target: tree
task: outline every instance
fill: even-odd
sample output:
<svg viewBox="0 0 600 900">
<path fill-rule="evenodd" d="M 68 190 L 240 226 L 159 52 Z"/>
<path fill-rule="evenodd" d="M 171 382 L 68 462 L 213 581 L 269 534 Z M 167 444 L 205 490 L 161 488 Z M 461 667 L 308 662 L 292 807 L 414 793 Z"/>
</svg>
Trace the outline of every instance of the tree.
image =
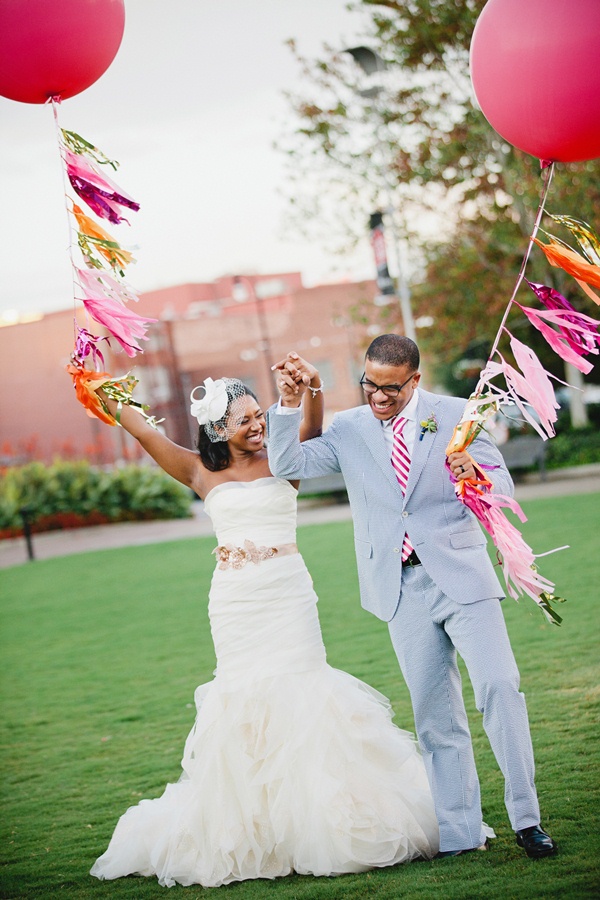
<svg viewBox="0 0 600 900">
<path fill-rule="evenodd" d="M 416 316 L 433 316 L 436 325 L 419 333 L 419 342 L 440 377 L 470 371 L 463 359 L 486 357 L 514 286 L 541 193 L 540 162 L 507 144 L 488 124 L 473 102 L 468 65 L 469 46 L 475 23 L 485 0 L 364 0 L 353 7 L 368 20 L 366 42 L 387 62 L 374 89 L 347 54 L 326 47 L 322 60 L 306 61 L 290 43 L 310 85 L 310 97 L 289 97 L 298 125 L 286 149 L 294 166 L 294 205 L 310 228 L 318 218 L 332 232 L 325 214 L 332 197 L 338 236 L 348 246 L 362 234 L 369 211 L 389 206 L 386 190 L 391 188 L 397 224 L 410 248 L 413 310 Z M 558 166 L 547 205 L 551 212 L 572 215 L 592 223 L 600 198 L 598 162 Z M 589 303 L 572 279 L 550 266 L 536 247 L 528 264 L 527 277 L 560 290 L 576 307 L 594 316 Z M 521 315 L 510 318 L 510 329 L 532 346 L 552 373 L 564 378 L 562 363 Z M 568 241 L 570 236 L 546 219 L 542 226 Z M 389 326 L 402 327 L 399 315 L 386 310 Z M 519 294 L 519 299 L 530 306 L 533 295 Z"/>
</svg>

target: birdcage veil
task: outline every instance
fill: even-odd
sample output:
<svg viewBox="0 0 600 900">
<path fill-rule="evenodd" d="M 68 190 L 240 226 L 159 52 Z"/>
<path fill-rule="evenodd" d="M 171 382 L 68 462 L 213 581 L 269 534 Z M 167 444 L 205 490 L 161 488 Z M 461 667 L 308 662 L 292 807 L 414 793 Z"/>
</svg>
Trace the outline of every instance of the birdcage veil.
<svg viewBox="0 0 600 900">
<path fill-rule="evenodd" d="M 204 429 L 210 441 L 214 443 L 228 440 L 238 431 L 245 414 L 247 389 L 240 380 L 231 378 L 222 378 L 215 381 L 208 377 L 202 385 L 195 387 L 190 394 L 191 405 L 190 412 Z M 203 397 L 195 397 L 196 391 L 204 391 Z"/>
</svg>

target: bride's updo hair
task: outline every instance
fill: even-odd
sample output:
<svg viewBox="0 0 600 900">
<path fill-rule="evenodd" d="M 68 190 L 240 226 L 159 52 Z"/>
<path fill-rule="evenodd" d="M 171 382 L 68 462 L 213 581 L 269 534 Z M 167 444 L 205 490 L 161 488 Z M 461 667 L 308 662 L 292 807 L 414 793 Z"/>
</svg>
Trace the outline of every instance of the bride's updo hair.
<svg viewBox="0 0 600 900">
<path fill-rule="evenodd" d="M 205 426 L 201 425 L 199 429 L 197 444 L 197 449 L 203 465 L 210 471 L 220 471 L 227 468 L 230 463 L 230 453 L 227 439 L 216 441 L 210 438 Z M 256 394 L 246 385 L 242 382 L 235 380 L 239 390 L 243 389 L 242 397 L 249 396 L 258 402 Z M 235 395 L 229 397 L 228 407 L 223 419 L 227 419 L 233 404 L 238 402 L 239 396 L 236 389 Z"/>
</svg>

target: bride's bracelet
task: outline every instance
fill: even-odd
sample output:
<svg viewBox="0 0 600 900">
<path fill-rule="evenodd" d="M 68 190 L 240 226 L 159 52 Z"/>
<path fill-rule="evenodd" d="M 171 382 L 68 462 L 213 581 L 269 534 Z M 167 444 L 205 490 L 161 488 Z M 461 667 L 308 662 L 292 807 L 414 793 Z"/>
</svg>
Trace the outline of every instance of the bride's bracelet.
<svg viewBox="0 0 600 900">
<path fill-rule="evenodd" d="M 317 387 L 312 387 L 309 383 L 308 388 L 312 394 L 312 398 L 314 399 L 319 392 L 323 392 L 324 388 L 324 384 L 322 380 L 321 379 L 321 384 Z"/>
</svg>

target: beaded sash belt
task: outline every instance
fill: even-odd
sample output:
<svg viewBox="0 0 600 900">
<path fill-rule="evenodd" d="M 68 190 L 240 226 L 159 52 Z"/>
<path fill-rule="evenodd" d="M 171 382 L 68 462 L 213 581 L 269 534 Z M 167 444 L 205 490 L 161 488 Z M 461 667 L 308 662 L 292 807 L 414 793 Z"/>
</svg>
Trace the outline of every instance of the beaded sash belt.
<svg viewBox="0 0 600 900">
<path fill-rule="evenodd" d="M 230 544 L 217 546 L 212 552 L 216 555 L 218 562 L 218 568 L 224 570 L 229 568 L 240 569 L 250 562 L 256 565 L 262 561 L 273 557 L 293 554 L 298 552 L 298 546 L 294 543 L 283 544 L 277 547 L 256 546 L 252 541 L 245 540 L 243 547 L 236 547 Z"/>
</svg>

